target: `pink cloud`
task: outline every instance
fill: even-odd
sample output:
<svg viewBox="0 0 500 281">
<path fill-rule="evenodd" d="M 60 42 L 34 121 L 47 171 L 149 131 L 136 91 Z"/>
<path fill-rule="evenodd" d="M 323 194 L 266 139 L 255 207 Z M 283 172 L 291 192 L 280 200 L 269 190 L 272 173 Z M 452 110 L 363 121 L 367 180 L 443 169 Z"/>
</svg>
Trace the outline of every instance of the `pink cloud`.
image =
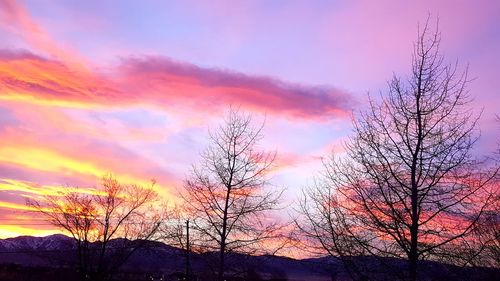
<svg viewBox="0 0 500 281">
<path fill-rule="evenodd" d="M 242 105 L 251 109 L 272 114 L 286 115 L 301 118 L 320 118 L 324 116 L 344 116 L 354 103 L 350 95 L 346 93 L 331 87 L 321 86 L 316 87 L 294 84 L 263 76 L 252 76 L 228 70 L 205 68 L 190 64 L 177 62 L 163 57 L 143 57 L 124 60 L 121 68 L 124 69 L 125 77 L 124 83 L 128 83 L 136 92 L 150 93 L 150 98 L 167 105 L 173 102 L 196 104 L 203 107 L 208 106 L 226 106 L 230 104 Z"/>
<path fill-rule="evenodd" d="M 199 67 L 191 64 L 178 62 L 162 57 L 146 57 L 125 59 L 107 75 L 76 70 L 61 62 L 37 56 L 27 52 L 1 51 L 0 56 L 0 98 L 24 100 L 42 104 L 47 103 L 66 106 L 109 107 L 134 104 L 147 104 L 164 108 L 175 108 L 179 106 L 204 112 L 214 108 L 224 108 L 231 104 L 240 105 L 246 109 L 304 119 L 318 119 L 326 117 L 344 117 L 350 110 L 354 103 L 350 95 L 334 88 L 323 86 L 307 86 L 289 83 L 280 80 L 262 76 L 252 76 L 232 71 Z"/>
<path fill-rule="evenodd" d="M 82 71 L 86 70 L 85 65 L 87 61 L 68 46 L 61 46 L 60 42 L 56 42 L 48 32 L 32 18 L 30 14 L 20 1 L 6 0 L 0 0 L 0 22 L 7 31 L 12 35 L 19 37 L 27 43 L 33 50 L 42 52 L 50 56 L 64 61 L 68 64 L 71 64 L 73 68 L 78 68 Z"/>
</svg>

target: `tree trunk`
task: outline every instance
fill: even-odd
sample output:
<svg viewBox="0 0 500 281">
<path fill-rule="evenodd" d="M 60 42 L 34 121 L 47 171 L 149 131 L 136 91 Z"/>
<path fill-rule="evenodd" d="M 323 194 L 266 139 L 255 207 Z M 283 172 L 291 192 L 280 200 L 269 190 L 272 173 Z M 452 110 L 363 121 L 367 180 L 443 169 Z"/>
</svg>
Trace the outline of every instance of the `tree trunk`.
<svg viewBox="0 0 500 281">
<path fill-rule="evenodd" d="M 409 259 L 409 272 L 410 280 L 412 281 L 416 281 L 417 279 L 417 265 L 418 261 L 417 244 L 417 239 L 416 237 L 418 233 L 418 229 L 412 225 L 411 234 L 411 241 Z"/>
<path fill-rule="evenodd" d="M 424 59 L 422 59 L 422 63 L 419 68 L 416 98 L 416 116 L 417 140 L 414 152 L 413 153 L 411 171 L 411 213 L 410 242 L 409 265 L 409 276 L 411 281 L 417 281 L 418 250 L 418 239 L 419 217 L 419 200 L 417 176 L 419 155 L 421 151 L 423 139 L 424 138 L 423 133 L 422 116 L 420 100 L 422 96 L 422 76 Z"/>
<path fill-rule="evenodd" d="M 230 192 L 231 192 L 231 188 L 230 184 L 227 188 L 227 192 L 225 200 L 225 206 L 223 216 L 222 232 L 221 236 L 220 251 L 219 264 L 218 281 L 224 281 L 225 261 L 226 242 L 227 228 L 228 208 Z M 229 183 L 232 181 L 232 174 L 231 172 Z"/>
<path fill-rule="evenodd" d="M 186 223 L 186 235 L 187 239 L 186 244 L 186 280 L 189 281 L 191 280 L 190 275 L 190 246 L 189 227 L 189 220 L 187 220 Z"/>
<path fill-rule="evenodd" d="M 219 261 L 219 265 L 218 276 L 217 280 L 219 281 L 223 281 L 224 280 L 224 276 L 225 258 L 225 247 L 224 247 L 221 245 Z"/>
<path fill-rule="evenodd" d="M 418 212 L 418 190 L 415 181 L 415 172 L 412 172 L 412 183 L 411 202 L 412 210 L 411 219 L 412 221 L 410 229 L 410 252 L 408 257 L 409 261 L 409 276 L 411 281 L 417 281 L 417 274 L 418 252 L 418 227 L 419 227 L 418 223 L 419 219 Z"/>
</svg>

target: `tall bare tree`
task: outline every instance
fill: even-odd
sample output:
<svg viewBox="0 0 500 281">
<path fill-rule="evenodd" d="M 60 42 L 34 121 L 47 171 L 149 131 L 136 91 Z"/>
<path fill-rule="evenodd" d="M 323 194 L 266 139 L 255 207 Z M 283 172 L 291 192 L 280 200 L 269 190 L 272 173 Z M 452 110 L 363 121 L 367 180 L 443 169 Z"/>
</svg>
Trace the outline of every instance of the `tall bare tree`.
<svg viewBox="0 0 500 281">
<path fill-rule="evenodd" d="M 445 254 L 442 250 L 473 231 L 492 199 L 492 181 L 498 170 L 498 165 L 487 171 L 480 169 L 482 163 L 472 158 L 472 149 L 478 137 L 476 126 L 478 118 L 469 107 L 470 99 L 467 89 L 468 82 L 467 70 L 459 72 L 456 65 L 446 65 L 439 51 L 440 37 L 439 31 L 431 32 L 427 22 L 414 45 L 411 75 L 405 79 L 395 76 L 388 84 L 390 90 L 377 101 L 370 98 L 369 109 L 358 115 L 354 122 L 354 134 L 346 145 L 346 155 L 325 161 L 324 174 L 317 184 L 305 190 L 305 196 L 300 207 L 307 223 L 299 225 L 309 237 L 318 242 L 320 247 L 334 255 L 340 255 L 349 267 L 353 264 L 352 256 L 361 255 L 402 258 L 408 260 L 408 274 L 401 278 L 418 279 L 418 265 L 420 260 L 438 257 Z M 362 271 L 353 269 L 351 277 L 358 278 Z"/>
<path fill-rule="evenodd" d="M 38 200 L 30 200 L 26 203 L 45 216 L 48 222 L 70 234 L 75 239 L 78 255 L 78 268 L 82 280 L 103 280 L 110 279 L 115 271 L 139 248 L 144 245 L 145 241 L 152 237 L 158 229 L 161 219 L 160 214 L 154 211 L 158 196 L 152 187 L 143 187 L 135 185 L 125 185 L 118 182 L 112 175 L 102 178 L 102 189 L 98 189 L 95 194 L 89 194 L 75 188 L 68 187 L 67 190 L 56 195 L 46 195 Z"/>
<path fill-rule="evenodd" d="M 210 132 L 209 137 L 210 144 L 201 154 L 201 162 L 193 167 L 191 173 L 185 183 L 185 203 L 189 213 L 193 216 L 192 228 L 201 235 L 201 241 L 197 241 L 205 248 L 219 252 L 217 275 L 218 280 L 222 281 L 226 270 L 226 255 L 230 252 L 245 252 L 256 249 L 260 242 L 275 236 L 278 224 L 265 215 L 277 207 L 283 190 L 270 186 L 268 175 L 271 171 L 276 154 L 258 150 L 258 144 L 262 137 L 262 127 L 253 127 L 250 116 L 231 109 L 224 122 L 217 130 Z"/>
</svg>

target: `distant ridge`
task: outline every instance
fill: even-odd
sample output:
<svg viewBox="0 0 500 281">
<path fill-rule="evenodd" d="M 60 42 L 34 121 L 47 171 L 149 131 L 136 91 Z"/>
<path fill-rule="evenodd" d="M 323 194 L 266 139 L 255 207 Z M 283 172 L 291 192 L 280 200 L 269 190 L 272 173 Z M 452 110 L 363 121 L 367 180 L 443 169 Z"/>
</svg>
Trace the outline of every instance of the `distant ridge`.
<svg viewBox="0 0 500 281">
<path fill-rule="evenodd" d="M 245 265 L 248 270 L 253 270 L 261 275 L 278 280 L 297 281 L 301 280 L 322 281 L 330 281 L 334 275 L 337 280 L 345 280 L 347 276 L 339 259 L 332 257 L 327 257 L 300 259 L 268 255 L 252 256 L 241 254 L 229 254 L 227 260 L 235 266 Z M 72 238 L 59 234 L 43 237 L 21 236 L 13 238 L 0 239 L 0 264 L 33 267 L 67 268 L 76 263 L 76 258 L 72 253 L 76 252 L 76 243 Z M 160 242 L 148 241 L 144 248 L 138 249 L 120 270 L 124 272 L 135 272 L 164 273 L 183 272 L 185 265 L 185 252 L 181 249 Z M 493 276 L 500 276 L 500 269 L 468 268 L 462 268 L 431 262 L 426 262 L 421 265 L 426 269 L 421 271 L 430 279 L 439 280 L 495 280 Z M 210 267 L 210 261 L 215 260 L 214 253 L 197 254 L 191 253 L 191 264 L 193 273 L 207 271 Z M 386 259 L 386 261 L 396 268 L 404 268 L 406 261 L 394 259 Z M 376 259 L 373 257 L 355 257 L 369 267 Z M 111 246 L 118 243 L 124 239 L 115 239 L 110 242 Z"/>
</svg>

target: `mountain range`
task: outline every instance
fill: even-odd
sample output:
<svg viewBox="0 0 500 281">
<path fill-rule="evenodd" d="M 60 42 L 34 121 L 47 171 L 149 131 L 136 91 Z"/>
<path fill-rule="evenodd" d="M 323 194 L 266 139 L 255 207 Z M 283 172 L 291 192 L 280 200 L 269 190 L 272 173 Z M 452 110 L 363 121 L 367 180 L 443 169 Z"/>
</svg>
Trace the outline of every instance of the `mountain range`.
<svg viewBox="0 0 500 281">
<path fill-rule="evenodd" d="M 292 281 L 307 280 L 315 281 L 346 280 L 348 275 L 343 268 L 340 259 L 333 257 L 325 257 L 301 259 L 267 255 L 255 256 L 240 254 L 228 254 L 228 266 L 242 270 L 252 271 L 270 280 L 288 280 Z M 0 264 L 7 265 L 13 265 L 31 268 L 63 268 L 75 263 L 76 242 L 71 238 L 63 235 L 52 235 L 44 237 L 21 236 L 16 238 L 0 239 Z M 148 272 L 152 274 L 165 273 L 183 272 L 185 268 L 185 252 L 181 249 L 160 242 L 148 241 L 145 246 L 137 250 L 119 270 L 126 272 Z M 495 280 L 494 276 L 500 276 L 500 269 L 472 268 L 468 267 L 464 268 L 441 264 L 436 262 L 422 262 L 421 267 L 422 277 L 426 280 Z M 209 270 L 218 253 L 191 253 L 190 258 L 191 270 L 196 273 Z M 396 271 L 403 269 L 406 265 L 405 261 L 396 259 L 386 259 L 385 261 Z M 356 257 L 357 261 L 362 263 L 368 267 L 375 267 L 377 263 L 375 257 Z M 110 243 L 119 243 L 119 240 L 114 240 Z"/>
</svg>

